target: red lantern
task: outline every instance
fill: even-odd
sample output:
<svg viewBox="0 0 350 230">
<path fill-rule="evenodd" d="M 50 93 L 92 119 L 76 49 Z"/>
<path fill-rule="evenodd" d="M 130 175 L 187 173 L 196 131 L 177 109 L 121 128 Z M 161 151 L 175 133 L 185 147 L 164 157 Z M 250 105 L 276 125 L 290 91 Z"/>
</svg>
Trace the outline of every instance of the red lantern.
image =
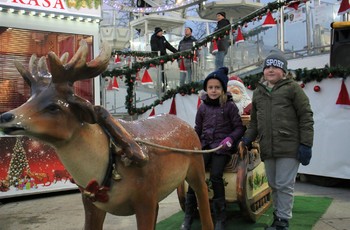
<svg viewBox="0 0 350 230">
<path fill-rule="evenodd" d="M 314 90 L 315 92 L 319 92 L 321 90 L 320 86 L 316 85 L 315 87 L 314 85 Z"/>
</svg>

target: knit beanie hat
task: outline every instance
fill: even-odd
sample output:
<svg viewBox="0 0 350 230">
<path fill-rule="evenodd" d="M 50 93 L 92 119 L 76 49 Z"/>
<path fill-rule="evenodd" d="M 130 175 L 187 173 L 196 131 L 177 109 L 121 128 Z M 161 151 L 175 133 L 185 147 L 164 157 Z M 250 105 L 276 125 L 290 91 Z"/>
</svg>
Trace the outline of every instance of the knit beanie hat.
<svg viewBox="0 0 350 230">
<path fill-rule="evenodd" d="M 223 88 L 223 90 L 226 94 L 227 90 L 228 76 L 227 77 L 228 72 L 228 68 L 226 67 L 220 67 L 220 68 L 213 72 L 208 75 L 204 81 L 203 86 L 203 88 L 206 92 L 207 84 L 208 80 L 212 79 L 216 79 L 220 81 Z"/>
<path fill-rule="evenodd" d="M 162 28 L 158 27 L 155 27 L 155 29 L 154 33 L 156 34 L 161 31 L 163 31 Z"/>
<path fill-rule="evenodd" d="M 283 54 L 284 53 L 274 52 L 267 56 L 264 62 L 264 66 L 263 69 L 267 68 L 268 67 L 273 66 L 281 69 L 286 73 L 288 69 L 287 68 L 287 61 Z"/>
<path fill-rule="evenodd" d="M 223 16 L 225 19 L 226 17 L 226 13 L 224 12 L 219 12 L 216 14 L 219 14 Z"/>
</svg>

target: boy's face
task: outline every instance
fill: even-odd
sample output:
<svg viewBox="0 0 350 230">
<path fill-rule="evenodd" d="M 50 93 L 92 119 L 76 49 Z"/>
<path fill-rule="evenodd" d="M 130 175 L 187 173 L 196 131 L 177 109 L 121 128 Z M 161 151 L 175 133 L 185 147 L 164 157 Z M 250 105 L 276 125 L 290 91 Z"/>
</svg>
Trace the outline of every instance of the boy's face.
<svg viewBox="0 0 350 230">
<path fill-rule="evenodd" d="M 269 83 L 271 84 L 275 84 L 276 83 L 284 77 L 284 71 L 278 67 L 270 66 L 271 67 L 266 67 L 263 72 L 265 80 Z"/>
<path fill-rule="evenodd" d="M 223 89 L 220 81 L 216 79 L 209 79 L 207 83 L 207 87 L 206 90 L 209 98 L 211 99 L 215 99 L 219 98 L 222 93 L 223 93 Z"/>
</svg>

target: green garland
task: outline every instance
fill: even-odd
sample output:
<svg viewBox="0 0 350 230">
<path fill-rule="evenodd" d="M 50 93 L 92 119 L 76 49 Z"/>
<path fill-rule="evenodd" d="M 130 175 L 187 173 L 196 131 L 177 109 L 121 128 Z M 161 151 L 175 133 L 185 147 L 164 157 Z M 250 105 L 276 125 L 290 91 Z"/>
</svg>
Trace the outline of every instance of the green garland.
<svg viewBox="0 0 350 230">
<path fill-rule="evenodd" d="M 136 51 L 121 51 L 113 50 L 112 52 L 112 56 L 119 55 L 127 56 L 142 57 L 148 57 L 153 58 L 158 56 L 158 52 L 152 52 Z"/>
<path fill-rule="evenodd" d="M 324 68 L 320 68 L 318 69 L 314 68 L 309 70 L 305 68 L 303 69 L 300 68 L 295 70 L 290 70 L 295 73 L 295 78 L 294 80 L 298 82 L 303 82 L 301 83 L 306 84 L 312 81 L 315 81 L 320 82 L 324 79 L 335 78 L 342 78 L 344 79 L 350 76 L 350 68 L 346 68 L 339 66 L 334 67 L 330 67 L 326 65 Z M 263 73 L 260 73 L 256 74 L 247 76 L 242 79 L 246 87 L 252 90 L 254 90 L 263 75 Z"/>
<path fill-rule="evenodd" d="M 128 86 L 126 100 L 125 104 L 129 114 L 131 115 L 138 114 L 142 114 L 153 107 L 163 103 L 166 100 L 172 98 L 177 94 L 184 95 L 198 94 L 198 92 L 202 89 L 203 85 L 202 81 L 198 82 L 194 82 L 167 91 L 160 100 L 155 100 L 151 105 L 145 106 L 138 108 L 135 107 L 133 101 L 133 91 L 135 78 L 132 78 L 130 73 L 126 77 L 125 82 Z M 307 70 L 306 68 L 302 69 L 298 69 L 294 70 L 295 74 L 295 81 L 301 82 L 304 84 L 313 81 L 321 82 L 323 79 L 336 78 L 342 78 L 344 79 L 350 76 L 350 68 L 336 67 L 331 67 L 325 66 L 325 68 Z M 242 79 L 246 87 L 252 90 L 255 89 L 263 74 L 262 72 L 257 74 L 247 76 Z"/>
</svg>

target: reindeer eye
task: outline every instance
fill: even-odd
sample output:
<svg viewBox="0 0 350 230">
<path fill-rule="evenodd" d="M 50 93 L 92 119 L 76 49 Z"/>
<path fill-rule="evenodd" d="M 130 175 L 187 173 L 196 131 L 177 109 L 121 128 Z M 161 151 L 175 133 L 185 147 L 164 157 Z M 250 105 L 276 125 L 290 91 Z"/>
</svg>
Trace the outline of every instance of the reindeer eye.
<svg viewBox="0 0 350 230">
<path fill-rule="evenodd" d="M 55 104 L 50 104 L 50 105 L 46 107 L 46 110 L 51 113 L 56 113 L 60 111 L 61 109 L 59 105 Z"/>
</svg>

